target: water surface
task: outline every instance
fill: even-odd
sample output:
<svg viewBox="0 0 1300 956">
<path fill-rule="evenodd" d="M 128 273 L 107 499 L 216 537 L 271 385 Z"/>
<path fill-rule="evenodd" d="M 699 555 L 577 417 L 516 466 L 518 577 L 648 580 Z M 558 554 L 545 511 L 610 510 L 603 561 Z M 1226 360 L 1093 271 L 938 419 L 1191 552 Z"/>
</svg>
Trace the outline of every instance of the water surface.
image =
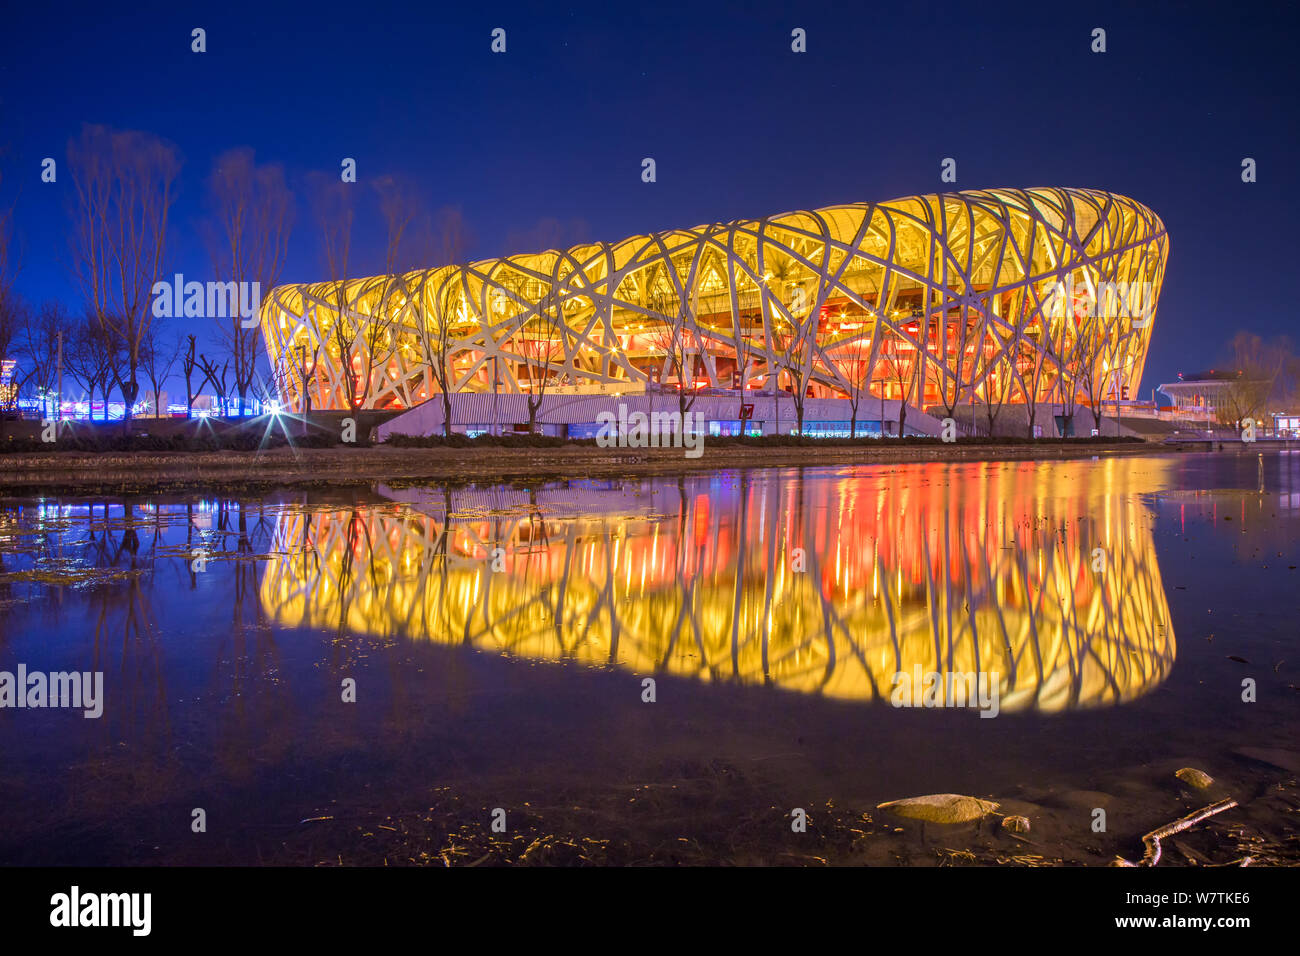
<svg viewBox="0 0 1300 956">
<path fill-rule="evenodd" d="M 571 859 L 613 862 L 668 858 L 693 840 L 708 860 L 779 862 L 789 841 L 788 808 L 818 808 L 814 821 L 895 839 L 871 809 L 882 800 L 941 791 L 1023 801 L 1044 816 L 1052 856 L 1094 863 L 1188 796 L 1161 782 L 1190 761 L 1243 791 L 1264 786 L 1264 769 L 1235 751 L 1293 746 L 1297 726 L 1296 629 L 1300 454 L 1124 457 L 1065 462 L 961 463 L 728 471 L 705 475 L 450 489 L 377 487 L 370 493 L 0 501 L 0 671 L 103 671 L 105 711 L 96 721 L 71 710 L 0 709 L 0 863 L 451 862 L 498 806 L 539 834 L 564 829 Z M 968 708 L 895 708 L 890 700 L 898 672 L 980 674 L 998 690 L 996 720 Z M 841 847 L 867 862 L 918 861 L 910 844 L 864 844 L 858 835 Z M 1108 798 L 1125 824 L 1102 838 L 1088 832 L 1081 806 Z M 207 833 L 192 832 L 193 808 L 206 811 Z M 1257 700 L 1242 702 L 1244 678 L 1256 682 Z"/>
</svg>

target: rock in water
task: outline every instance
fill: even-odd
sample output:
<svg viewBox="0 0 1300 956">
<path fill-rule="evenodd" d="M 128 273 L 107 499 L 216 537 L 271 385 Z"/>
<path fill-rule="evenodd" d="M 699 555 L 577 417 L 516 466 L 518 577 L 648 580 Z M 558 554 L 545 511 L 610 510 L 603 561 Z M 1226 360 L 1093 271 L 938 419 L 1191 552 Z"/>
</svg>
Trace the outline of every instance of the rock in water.
<svg viewBox="0 0 1300 956">
<path fill-rule="evenodd" d="M 1213 784 L 1213 778 L 1199 769 L 1189 767 L 1185 767 L 1178 770 L 1175 775 L 1181 781 L 1198 790 L 1205 790 Z"/>
<path fill-rule="evenodd" d="M 877 809 L 885 810 L 897 816 L 933 823 L 952 824 L 974 821 L 998 809 L 999 803 L 958 794 L 935 794 L 886 802 L 878 805 Z"/>
<path fill-rule="evenodd" d="M 1030 832 L 1030 822 L 1027 817 L 1019 815 L 1009 815 L 1004 817 L 1001 822 L 1002 828 L 1010 832 L 1022 834 Z"/>
</svg>

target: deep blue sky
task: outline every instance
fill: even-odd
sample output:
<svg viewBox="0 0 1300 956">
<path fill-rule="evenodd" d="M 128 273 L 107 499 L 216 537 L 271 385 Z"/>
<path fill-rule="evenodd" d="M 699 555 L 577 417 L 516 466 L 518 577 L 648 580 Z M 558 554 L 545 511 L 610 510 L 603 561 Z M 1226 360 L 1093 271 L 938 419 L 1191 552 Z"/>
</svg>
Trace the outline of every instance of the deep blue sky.
<svg viewBox="0 0 1300 956">
<path fill-rule="evenodd" d="M 432 206 L 459 205 L 473 231 L 472 257 L 517 252 L 545 218 L 564 224 L 563 240 L 615 239 L 651 230 L 946 189 L 1044 185 L 1097 187 L 1126 194 L 1157 210 L 1171 231 L 1171 258 L 1142 389 L 1214 363 L 1234 330 L 1293 335 L 1298 209 L 1296 93 L 1300 86 L 1292 33 L 1280 5 L 1168 4 L 851 3 L 847 4 L 736 2 L 511 5 L 356 2 L 137 4 L 127 13 L 114 5 L 12 4 L 0 40 L 0 195 L 13 202 L 22 258 L 18 289 L 30 299 L 78 299 L 68 266 L 66 146 L 84 122 L 150 131 L 177 144 L 185 161 L 174 217 L 171 268 L 203 277 L 209 260 L 197 235 L 205 181 L 215 155 L 233 146 L 252 146 L 259 161 L 283 163 L 301 201 L 283 281 L 315 280 L 325 274 L 302 182 L 313 169 L 337 173 L 342 156 L 355 156 L 361 181 L 392 172 L 419 180 Z M 61 161 L 58 184 L 39 182 L 40 160 L 49 155 Z M 951 155 L 959 164 L 955 188 L 939 181 L 940 160 Z M 365 271 L 381 271 L 378 237 L 361 255 Z M 508 53 L 489 52 L 491 29 L 508 30 Z M 190 30 L 207 29 L 208 53 L 190 53 Z M 1239 163 L 1256 158 L 1259 182 L 1242 184 Z M 658 183 L 641 183 L 640 161 L 656 158 Z M 1109 52 L 1090 53 L 1090 33 L 1105 27 Z M 790 52 L 792 28 L 807 30 L 808 53 Z"/>
</svg>

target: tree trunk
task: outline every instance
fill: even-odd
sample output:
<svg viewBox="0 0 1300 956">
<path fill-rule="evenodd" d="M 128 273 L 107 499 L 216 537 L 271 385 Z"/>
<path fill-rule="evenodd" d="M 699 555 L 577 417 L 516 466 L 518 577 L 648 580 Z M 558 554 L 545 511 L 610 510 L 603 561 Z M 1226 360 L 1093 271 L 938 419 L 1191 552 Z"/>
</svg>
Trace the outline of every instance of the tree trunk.
<svg viewBox="0 0 1300 956">
<path fill-rule="evenodd" d="M 528 433 L 531 435 L 535 433 L 536 423 L 536 414 L 540 407 L 541 399 L 536 399 L 530 394 L 528 401 L 529 420 L 528 425 Z"/>
<path fill-rule="evenodd" d="M 133 419 L 133 406 L 139 394 L 139 386 L 133 373 L 130 377 L 129 381 L 123 384 L 122 388 L 124 403 L 124 423 L 128 423 Z M 126 427 L 129 432 L 129 423 Z"/>
</svg>

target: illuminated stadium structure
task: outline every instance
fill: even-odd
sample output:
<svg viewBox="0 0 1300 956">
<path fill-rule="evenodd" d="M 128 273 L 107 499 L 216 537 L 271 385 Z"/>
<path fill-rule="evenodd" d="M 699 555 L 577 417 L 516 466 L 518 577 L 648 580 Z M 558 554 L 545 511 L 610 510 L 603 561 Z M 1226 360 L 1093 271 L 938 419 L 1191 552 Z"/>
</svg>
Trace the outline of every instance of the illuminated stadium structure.
<svg viewBox="0 0 1300 956">
<path fill-rule="evenodd" d="M 988 403 L 1105 401 L 1137 395 L 1169 247 L 1165 226 L 1154 212 L 1131 199 L 1093 189 L 1038 188 L 967 191 L 846 205 L 697 227 L 402 274 L 275 287 L 265 299 L 260 320 L 283 401 L 301 411 L 304 378 L 312 409 L 357 407 L 407 409 L 440 393 L 435 366 L 446 369 L 447 392 L 512 397 L 530 395 L 635 394 L 683 388 L 903 401 L 912 407 Z M 1133 309 L 1134 298 L 1114 289 L 1145 289 L 1141 311 Z"/>
</svg>

